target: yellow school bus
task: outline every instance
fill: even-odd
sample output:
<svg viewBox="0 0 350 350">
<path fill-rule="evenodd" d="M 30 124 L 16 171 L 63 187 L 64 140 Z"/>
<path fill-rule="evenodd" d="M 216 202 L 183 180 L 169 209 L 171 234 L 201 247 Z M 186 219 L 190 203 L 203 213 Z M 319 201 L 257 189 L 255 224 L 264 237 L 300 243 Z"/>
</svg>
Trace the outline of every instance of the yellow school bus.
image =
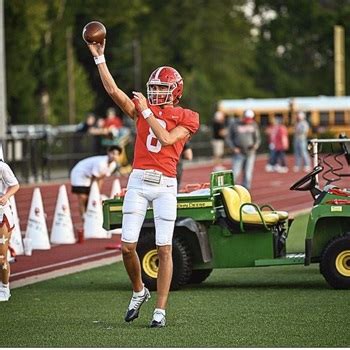
<svg viewBox="0 0 350 350">
<path fill-rule="evenodd" d="M 271 122 L 274 117 L 283 117 L 283 122 L 288 128 L 290 132 L 292 132 L 296 117 L 296 112 L 300 111 L 304 111 L 309 122 L 313 133 L 318 134 L 326 132 L 332 132 L 336 134 L 343 132 L 350 134 L 350 96 L 318 96 L 316 97 L 298 97 L 276 98 L 270 98 L 256 99 L 252 98 L 242 99 L 227 99 L 218 101 L 218 110 L 223 111 L 228 117 L 241 117 L 246 109 L 252 109 L 255 113 L 257 122 L 264 128 Z"/>
</svg>

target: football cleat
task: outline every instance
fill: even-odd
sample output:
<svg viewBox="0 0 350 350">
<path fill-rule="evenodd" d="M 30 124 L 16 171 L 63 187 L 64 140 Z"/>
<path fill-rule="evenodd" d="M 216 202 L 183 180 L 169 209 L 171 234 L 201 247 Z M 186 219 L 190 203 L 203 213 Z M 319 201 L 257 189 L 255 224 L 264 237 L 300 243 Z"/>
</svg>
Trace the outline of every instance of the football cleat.
<svg viewBox="0 0 350 350">
<path fill-rule="evenodd" d="M 153 328 L 161 328 L 166 326 L 166 319 L 164 314 L 158 311 L 155 311 L 153 315 L 153 318 L 150 324 L 150 327 Z"/>
<path fill-rule="evenodd" d="M 0 302 L 3 301 L 8 301 L 11 296 L 10 290 L 9 288 L 1 287 L 0 288 Z"/>
<path fill-rule="evenodd" d="M 125 320 L 126 322 L 130 322 L 139 317 L 139 311 L 143 303 L 148 301 L 149 300 L 151 296 L 149 291 L 145 286 L 144 291 L 145 291 L 143 296 L 132 297 L 130 302 L 125 316 Z"/>
</svg>

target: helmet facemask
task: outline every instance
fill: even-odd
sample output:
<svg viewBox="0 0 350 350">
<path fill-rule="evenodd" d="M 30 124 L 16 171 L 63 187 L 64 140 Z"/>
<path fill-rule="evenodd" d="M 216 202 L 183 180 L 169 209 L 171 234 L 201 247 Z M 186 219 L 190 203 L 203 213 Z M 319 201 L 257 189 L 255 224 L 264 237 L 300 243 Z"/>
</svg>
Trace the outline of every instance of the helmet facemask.
<svg viewBox="0 0 350 350">
<path fill-rule="evenodd" d="M 174 102 L 173 99 L 173 91 L 176 89 L 177 85 L 176 83 L 170 83 L 150 81 L 147 84 L 147 94 L 148 100 L 150 105 L 158 105 L 171 104 Z"/>
</svg>

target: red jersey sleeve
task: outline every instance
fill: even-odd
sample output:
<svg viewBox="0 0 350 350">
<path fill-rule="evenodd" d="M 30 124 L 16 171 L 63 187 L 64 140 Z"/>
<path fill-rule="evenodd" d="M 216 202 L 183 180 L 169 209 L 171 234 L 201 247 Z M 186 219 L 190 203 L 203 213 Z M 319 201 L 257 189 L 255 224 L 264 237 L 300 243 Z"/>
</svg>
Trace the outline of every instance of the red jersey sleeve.
<svg viewBox="0 0 350 350">
<path fill-rule="evenodd" d="M 199 115 L 198 113 L 188 109 L 184 109 L 184 112 L 181 120 L 179 124 L 187 129 L 193 134 L 199 129 Z"/>
<path fill-rule="evenodd" d="M 137 99 L 134 97 L 131 99 L 135 106 L 137 113 L 139 113 L 139 103 L 138 99 Z"/>
</svg>

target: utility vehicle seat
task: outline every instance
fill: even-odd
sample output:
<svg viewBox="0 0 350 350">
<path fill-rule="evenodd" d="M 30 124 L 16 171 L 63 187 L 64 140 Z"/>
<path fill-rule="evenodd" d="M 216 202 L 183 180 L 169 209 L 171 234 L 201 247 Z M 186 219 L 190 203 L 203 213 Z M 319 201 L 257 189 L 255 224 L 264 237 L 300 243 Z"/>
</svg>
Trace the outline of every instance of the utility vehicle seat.
<svg viewBox="0 0 350 350">
<path fill-rule="evenodd" d="M 261 212 L 258 207 L 254 212 L 248 211 L 250 212 L 244 211 L 244 207 L 248 204 L 242 204 L 239 196 L 237 192 L 233 189 L 229 187 L 224 187 L 221 191 L 225 210 L 226 214 L 230 220 L 235 221 L 239 223 L 261 225 L 267 226 L 276 225 L 279 220 L 278 214 L 270 212 Z M 249 204 L 251 206 L 255 205 Z"/>
<path fill-rule="evenodd" d="M 241 202 L 241 204 L 248 203 L 252 204 L 252 201 L 250 192 L 244 187 L 240 185 L 234 185 L 233 188 L 236 191 L 240 198 Z M 266 213 L 273 213 L 278 215 L 280 221 L 284 221 L 284 220 L 288 219 L 289 214 L 285 211 L 276 211 L 269 205 L 263 205 L 263 206 L 259 208 L 265 216 Z M 249 207 L 248 206 L 242 210 L 246 211 L 253 212 L 255 210 L 253 206 Z M 266 206 L 269 210 L 263 210 Z"/>
</svg>

